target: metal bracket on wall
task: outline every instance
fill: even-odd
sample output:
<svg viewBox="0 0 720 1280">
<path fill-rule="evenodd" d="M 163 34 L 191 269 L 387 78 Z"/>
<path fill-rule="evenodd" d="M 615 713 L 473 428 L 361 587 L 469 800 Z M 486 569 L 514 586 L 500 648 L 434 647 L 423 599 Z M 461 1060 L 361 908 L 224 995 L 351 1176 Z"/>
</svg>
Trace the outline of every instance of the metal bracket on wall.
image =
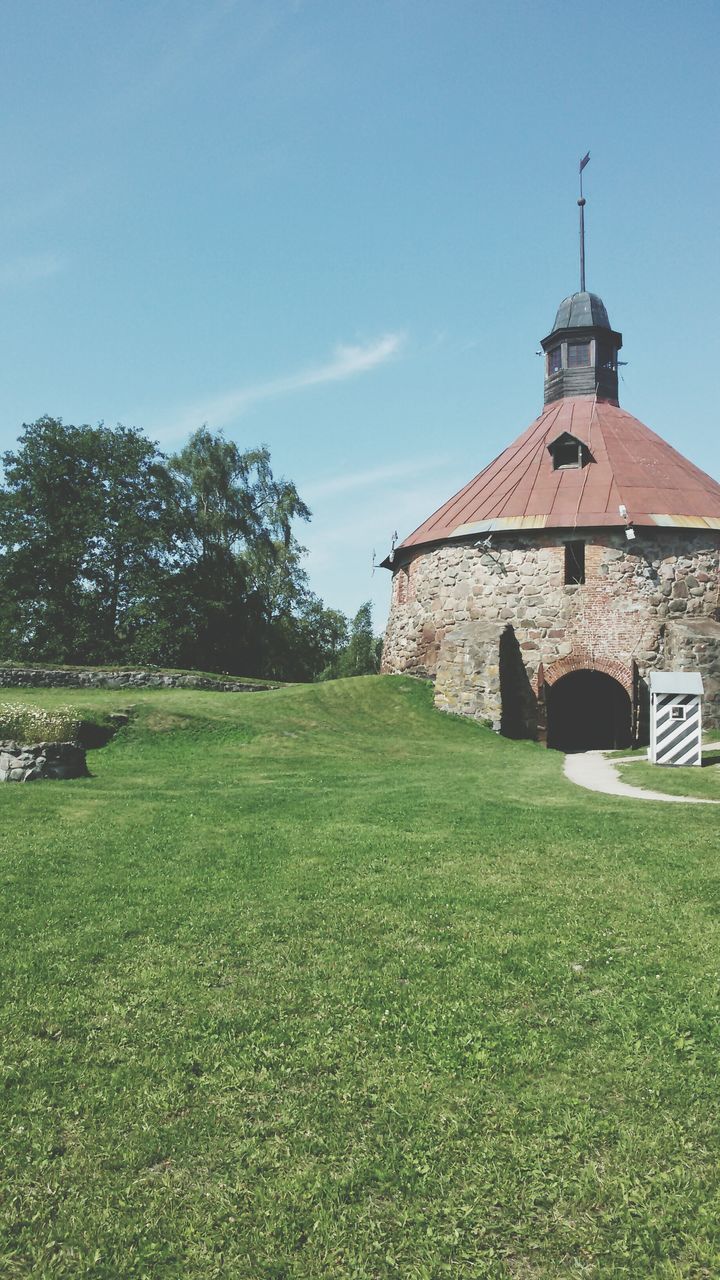
<svg viewBox="0 0 720 1280">
<path fill-rule="evenodd" d="M 483 553 L 481 557 L 483 563 L 487 565 L 492 564 L 496 572 L 506 574 L 507 570 L 504 564 L 493 551 L 491 539 L 493 534 L 488 534 L 486 538 L 475 543 L 474 546 Z"/>
</svg>

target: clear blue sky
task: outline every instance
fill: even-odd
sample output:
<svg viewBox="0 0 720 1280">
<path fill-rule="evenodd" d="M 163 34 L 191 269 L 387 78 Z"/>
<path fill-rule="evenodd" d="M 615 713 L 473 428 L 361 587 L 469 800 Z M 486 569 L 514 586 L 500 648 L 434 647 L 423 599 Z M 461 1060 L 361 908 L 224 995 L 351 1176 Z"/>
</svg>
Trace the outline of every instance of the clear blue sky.
<svg viewBox="0 0 720 1280">
<path fill-rule="evenodd" d="M 591 7 L 557 0 L 219 0 L 10 0 L 4 7 L 0 60 L 2 196 L 0 203 L 1 448 L 12 447 L 22 424 L 48 412 L 70 422 L 119 421 L 141 427 L 170 451 L 203 421 L 247 445 L 267 443 L 276 473 L 293 478 L 315 514 L 303 530 L 312 586 L 329 604 L 352 612 L 371 595 L 378 628 L 385 623 L 389 574 L 369 575 L 373 548 L 383 557 L 395 528 L 402 538 L 531 422 L 542 405 L 542 367 L 535 353 L 562 297 L 577 288 L 577 165 L 587 149 L 588 288 L 600 293 L 625 340 L 621 403 L 709 472 L 720 474 L 718 411 L 720 12 L 716 0 L 616 2 Z"/>
</svg>

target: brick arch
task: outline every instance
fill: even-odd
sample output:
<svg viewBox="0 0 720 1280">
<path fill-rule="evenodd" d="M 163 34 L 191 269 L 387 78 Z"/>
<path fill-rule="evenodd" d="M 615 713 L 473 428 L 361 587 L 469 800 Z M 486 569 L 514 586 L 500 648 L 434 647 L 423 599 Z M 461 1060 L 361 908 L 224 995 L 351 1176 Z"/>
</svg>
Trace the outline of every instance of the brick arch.
<svg viewBox="0 0 720 1280">
<path fill-rule="evenodd" d="M 595 657 L 586 651 L 576 651 L 567 657 L 560 659 L 543 670 L 544 682 L 548 685 L 552 685 L 565 676 L 573 672 L 581 670 L 588 670 L 597 671 L 608 675 L 620 683 L 632 700 L 633 692 L 633 681 L 632 670 L 627 666 L 618 660 Z"/>
</svg>

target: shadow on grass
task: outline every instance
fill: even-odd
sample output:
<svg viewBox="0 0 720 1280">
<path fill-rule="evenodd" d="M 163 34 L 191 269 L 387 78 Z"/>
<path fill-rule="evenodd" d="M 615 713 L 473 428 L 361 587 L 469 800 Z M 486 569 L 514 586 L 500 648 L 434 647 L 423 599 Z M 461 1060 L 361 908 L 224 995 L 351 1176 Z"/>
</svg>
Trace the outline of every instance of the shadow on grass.
<svg viewBox="0 0 720 1280">
<path fill-rule="evenodd" d="M 115 724 L 100 724 L 90 721 L 82 721 L 77 734 L 77 741 L 79 746 L 87 750 L 105 747 L 114 736 L 119 726 Z"/>
</svg>

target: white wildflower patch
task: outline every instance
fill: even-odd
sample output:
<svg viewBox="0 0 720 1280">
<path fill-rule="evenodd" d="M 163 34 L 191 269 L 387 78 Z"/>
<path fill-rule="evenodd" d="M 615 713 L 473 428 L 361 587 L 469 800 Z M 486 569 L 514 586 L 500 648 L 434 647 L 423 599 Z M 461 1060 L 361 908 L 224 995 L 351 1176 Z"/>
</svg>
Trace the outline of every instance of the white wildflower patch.
<svg viewBox="0 0 720 1280">
<path fill-rule="evenodd" d="M 70 706 L 62 706 L 52 710 L 20 703 L 0 702 L 0 740 L 12 741 L 24 744 L 32 744 L 42 742 L 69 742 L 75 740 L 80 726 L 81 717 L 77 709 Z"/>
</svg>

